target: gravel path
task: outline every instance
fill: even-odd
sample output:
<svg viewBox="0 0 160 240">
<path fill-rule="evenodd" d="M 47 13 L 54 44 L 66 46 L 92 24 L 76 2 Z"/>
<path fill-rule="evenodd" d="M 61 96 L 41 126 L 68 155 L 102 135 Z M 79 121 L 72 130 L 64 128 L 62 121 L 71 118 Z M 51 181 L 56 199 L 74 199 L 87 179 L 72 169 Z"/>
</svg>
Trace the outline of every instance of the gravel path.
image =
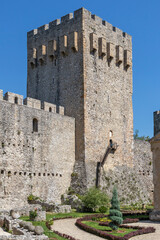
<svg viewBox="0 0 160 240">
<path fill-rule="evenodd" d="M 76 219 L 65 219 L 63 220 L 58 220 L 54 221 L 54 223 L 52 227 L 52 229 L 57 231 L 71 236 L 79 240 L 100 240 L 105 239 L 86 232 L 80 229 L 76 226 L 75 225 Z M 127 225 L 140 226 L 149 227 L 153 227 L 157 230 L 156 231 L 155 233 L 146 234 L 138 236 L 136 236 L 132 238 L 129 239 L 132 240 L 160 240 L 160 222 L 142 221 L 141 222 L 130 224 Z"/>
<path fill-rule="evenodd" d="M 69 235 L 75 238 L 75 239 L 82 240 L 100 240 L 105 239 L 100 237 L 99 237 L 92 234 L 86 232 L 80 229 L 76 226 L 75 225 L 76 219 L 66 219 L 62 220 L 58 220 L 54 221 L 54 223 L 52 227 L 52 230 L 55 230 L 61 233 Z"/>
<path fill-rule="evenodd" d="M 153 227 L 157 230 L 156 231 L 155 233 L 146 234 L 137 236 L 130 238 L 130 240 L 160 240 L 160 222 L 145 221 L 141 221 L 141 222 L 130 224 L 127 225 L 140 226 L 149 227 Z"/>
<path fill-rule="evenodd" d="M 10 233 L 3 231 L 2 227 L 1 229 L 0 227 L 0 235 L 12 235 Z"/>
</svg>

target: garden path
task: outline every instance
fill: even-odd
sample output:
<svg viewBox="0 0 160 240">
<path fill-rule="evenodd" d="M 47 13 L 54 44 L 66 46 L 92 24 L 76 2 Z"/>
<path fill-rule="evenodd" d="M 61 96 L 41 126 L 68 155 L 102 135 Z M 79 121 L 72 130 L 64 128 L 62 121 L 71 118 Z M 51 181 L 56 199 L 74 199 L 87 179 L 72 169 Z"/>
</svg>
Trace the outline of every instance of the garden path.
<svg viewBox="0 0 160 240">
<path fill-rule="evenodd" d="M 52 227 L 52 230 L 58 231 L 58 232 L 69 235 L 73 237 L 78 240 L 100 240 L 105 239 L 100 237 L 99 237 L 92 234 L 86 232 L 80 229 L 76 226 L 75 227 L 75 223 L 77 219 L 66 219 L 62 220 L 58 220 L 54 221 L 54 223 Z"/>
<path fill-rule="evenodd" d="M 53 230 L 69 235 L 79 240 L 100 240 L 105 239 L 86 232 L 80 229 L 76 226 L 75 225 L 76 219 L 65 219 L 63 220 L 58 220 L 54 221 L 54 225 L 52 227 Z M 127 225 L 139 226 L 150 227 L 154 227 L 156 230 L 156 232 L 137 236 L 129 239 L 132 240 L 160 240 L 160 222 L 145 221 L 141 221 L 141 222 L 130 224 Z"/>
<path fill-rule="evenodd" d="M 130 240 L 160 240 L 160 222 L 144 221 L 139 221 L 141 222 L 130 224 L 127 225 L 140 226 L 149 227 L 153 227 L 157 230 L 156 231 L 155 233 L 146 234 L 137 236 L 130 238 Z"/>
</svg>

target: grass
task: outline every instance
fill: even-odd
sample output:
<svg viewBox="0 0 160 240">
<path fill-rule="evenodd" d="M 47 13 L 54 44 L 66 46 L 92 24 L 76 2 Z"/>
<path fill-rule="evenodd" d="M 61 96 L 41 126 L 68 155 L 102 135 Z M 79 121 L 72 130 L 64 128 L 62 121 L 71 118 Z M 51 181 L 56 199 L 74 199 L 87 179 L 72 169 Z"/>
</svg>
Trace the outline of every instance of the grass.
<svg viewBox="0 0 160 240">
<path fill-rule="evenodd" d="M 70 217 L 77 218 L 81 218 L 87 215 L 94 214 L 96 213 L 84 213 L 72 212 L 70 213 L 47 213 L 46 220 L 47 218 L 47 221 L 51 219 L 62 218 Z"/>
<path fill-rule="evenodd" d="M 70 213 L 47 213 L 46 216 L 46 220 L 48 221 L 52 219 L 61 218 L 71 217 L 76 218 L 80 218 L 85 216 L 87 215 L 94 214 L 96 213 L 84 213 L 72 212 Z M 61 237 L 56 234 L 52 232 L 46 227 L 45 222 L 46 221 L 36 222 L 32 221 L 32 224 L 35 226 L 42 226 L 44 230 L 44 234 L 50 238 L 54 238 L 58 240 L 66 240 L 65 238 Z M 30 221 L 28 216 L 24 216 L 19 219 L 26 221 Z"/>
<path fill-rule="evenodd" d="M 50 238 L 48 239 L 52 238 L 50 239 L 54 238 L 58 240 L 66 240 L 66 238 L 61 237 L 58 235 L 49 230 L 46 226 L 45 221 L 37 222 L 39 221 L 31 221 L 34 226 L 39 226 L 43 227 L 44 231 L 44 234 Z M 24 216 L 19 219 L 26 221 L 30 221 L 28 216 Z"/>
<path fill-rule="evenodd" d="M 112 230 L 110 227 L 106 226 L 100 226 L 99 223 L 96 222 L 84 221 L 82 223 L 86 224 L 86 225 L 102 231 L 107 231 L 109 235 L 110 234 L 116 236 L 123 237 L 127 234 L 131 232 L 138 231 L 135 229 L 119 228 L 118 231 L 124 231 L 122 232 L 121 233 L 116 231 L 117 230 Z M 108 231 L 112 231 L 113 232 L 108 232 Z"/>
</svg>

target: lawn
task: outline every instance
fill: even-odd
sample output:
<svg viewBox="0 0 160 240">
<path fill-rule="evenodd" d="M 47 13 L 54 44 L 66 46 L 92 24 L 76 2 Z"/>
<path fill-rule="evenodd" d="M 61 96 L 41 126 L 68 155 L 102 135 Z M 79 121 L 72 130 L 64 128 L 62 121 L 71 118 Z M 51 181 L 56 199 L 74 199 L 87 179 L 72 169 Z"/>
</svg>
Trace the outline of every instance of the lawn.
<svg viewBox="0 0 160 240">
<path fill-rule="evenodd" d="M 72 212 L 70 213 L 47 213 L 46 216 L 46 220 L 48 221 L 52 219 L 61 218 L 71 217 L 76 218 L 80 218 L 85 216 L 88 215 L 93 214 L 91 213 L 82 213 Z M 40 222 L 31 221 L 33 222 L 31 223 L 35 226 L 42 226 L 44 230 L 44 234 L 50 238 L 54 238 L 58 240 L 67 240 L 64 238 L 59 236 L 51 231 L 47 228 L 45 223 L 44 221 Z M 28 216 L 24 216 L 19 219 L 26 221 L 30 221 Z"/>
<path fill-rule="evenodd" d="M 102 231 L 106 231 L 109 234 L 120 237 L 123 237 L 127 234 L 131 232 L 137 231 L 137 229 L 131 229 L 123 228 L 119 228 L 118 231 L 112 230 L 110 227 L 106 226 L 99 226 L 99 223 L 98 222 L 86 221 L 82 221 L 82 223 L 86 224 L 86 225 Z"/>
<path fill-rule="evenodd" d="M 54 238 L 58 240 L 66 240 L 66 238 L 61 237 L 49 230 L 46 226 L 45 221 L 38 222 L 37 220 L 37 222 L 33 221 L 31 221 L 34 226 L 42 226 L 44 230 L 44 234 L 50 238 L 52 238 L 50 239 Z M 28 216 L 23 216 L 25 217 L 21 217 L 20 219 L 26 221 L 30 221 Z"/>
<path fill-rule="evenodd" d="M 81 218 L 87 215 L 96 214 L 94 213 L 83 213 L 75 212 L 71 212 L 69 213 L 47 213 L 46 220 L 47 218 L 47 221 L 51 219 L 62 218 L 72 217 L 75 218 Z"/>
</svg>

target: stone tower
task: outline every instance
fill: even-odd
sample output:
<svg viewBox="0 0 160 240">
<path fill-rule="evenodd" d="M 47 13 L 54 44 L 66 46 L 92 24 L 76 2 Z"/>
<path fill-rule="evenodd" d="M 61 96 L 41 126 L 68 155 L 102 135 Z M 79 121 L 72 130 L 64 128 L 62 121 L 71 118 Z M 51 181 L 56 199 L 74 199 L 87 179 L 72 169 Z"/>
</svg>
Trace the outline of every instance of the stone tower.
<svg viewBox="0 0 160 240">
<path fill-rule="evenodd" d="M 132 41 L 131 36 L 122 31 L 83 8 L 67 15 L 46 25 L 40 27 L 29 32 L 27 41 L 28 47 L 28 67 L 27 90 L 27 96 L 65 107 L 65 114 L 75 118 L 76 123 L 76 159 L 74 169 L 72 176 L 72 186 L 79 190 L 94 185 L 95 183 L 97 162 L 102 160 L 111 139 L 117 143 L 118 147 L 114 154 L 109 154 L 106 162 L 103 168 L 105 172 L 115 167 L 124 165 L 130 167 L 132 166 L 133 121 L 132 102 Z"/>
</svg>

